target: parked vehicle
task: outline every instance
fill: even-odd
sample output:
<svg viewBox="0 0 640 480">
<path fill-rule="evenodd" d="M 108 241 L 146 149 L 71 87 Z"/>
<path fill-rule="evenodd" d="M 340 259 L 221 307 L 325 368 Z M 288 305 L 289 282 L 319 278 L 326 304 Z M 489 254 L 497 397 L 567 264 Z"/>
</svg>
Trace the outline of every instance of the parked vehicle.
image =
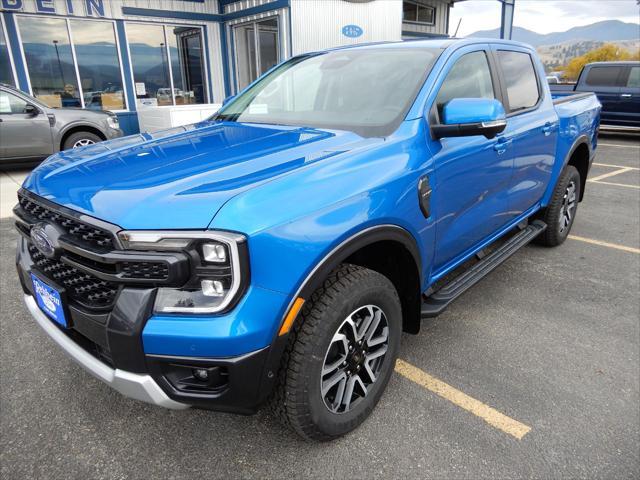
<svg viewBox="0 0 640 480">
<path fill-rule="evenodd" d="M 159 133 L 127 137 L 52 156 L 26 179 L 15 210 L 19 233 L 17 264 L 28 310 L 50 337 L 92 374 L 127 396 L 177 410 L 189 406 L 250 414 L 267 401 L 280 419 L 305 438 L 325 440 L 345 434 L 363 422 L 379 400 L 395 367 L 402 331 L 418 333 L 421 318 L 433 316 L 533 238 L 547 246 L 561 245 L 572 227 L 596 147 L 600 105 L 593 94 L 580 94 L 552 101 L 542 65 L 533 48 L 511 41 L 445 39 L 365 45 L 296 56 L 271 70 L 226 105 L 208 121 Z"/>
<path fill-rule="evenodd" d="M 560 83 L 560 79 L 555 75 L 547 75 L 546 78 L 547 83 L 552 84 L 558 84 Z"/>
<path fill-rule="evenodd" d="M 567 84 L 551 85 L 552 95 L 556 98 L 578 92 L 592 92 L 596 94 L 602 105 L 601 119 L 602 123 L 601 128 L 608 130 L 640 130 L 640 61 L 628 61 L 626 62 L 597 62 L 588 64 L 584 66 L 575 84 Z"/>
<path fill-rule="evenodd" d="M 58 151 L 89 145 L 108 139 L 120 137 L 124 133 L 120 130 L 117 115 L 107 111 L 86 110 L 74 108 L 51 108 L 31 96 L 8 85 L 0 84 L 0 159 L 2 166 L 38 162 Z"/>
</svg>

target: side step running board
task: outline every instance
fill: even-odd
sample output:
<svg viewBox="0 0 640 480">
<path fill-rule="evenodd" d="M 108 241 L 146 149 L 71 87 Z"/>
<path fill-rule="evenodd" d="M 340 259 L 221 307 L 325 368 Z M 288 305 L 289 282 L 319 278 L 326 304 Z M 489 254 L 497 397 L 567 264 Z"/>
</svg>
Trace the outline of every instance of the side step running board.
<svg viewBox="0 0 640 480">
<path fill-rule="evenodd" d="M 545 230 L 548 226 L 543 222 L 537 219 L 512 237 L 501 246 L 472 267 L 429 296 L 423 299 L 421 314 L 422 318 L 435 317 L 444 311 L 448 305 L 514 254 L 522 247 L 526 245 Z"/>
</svg>

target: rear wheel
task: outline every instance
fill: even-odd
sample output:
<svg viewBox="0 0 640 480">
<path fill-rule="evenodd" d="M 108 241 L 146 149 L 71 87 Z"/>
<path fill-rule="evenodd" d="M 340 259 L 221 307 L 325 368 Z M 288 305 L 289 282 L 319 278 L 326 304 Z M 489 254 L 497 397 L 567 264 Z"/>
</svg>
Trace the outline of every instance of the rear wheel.
<svg viewBox="0 0 640 480">
<path fill-rule="evenodd" d="M 562 244 L 568 236 L 576 216 L 579 201 L 580 197 L 581 181 L 580 175 L 577 169 L 571 165 L 567 165 L 562 172 L 554 190 L 551 200 L 549 204 L 542 213 L 540 217 L 547 225 L 547 229 L 536 239 L 537 243 L 547 246 L 556 246 Z"/>
<path fill-rule="evenodd" d="M 279 374 L 279 384 L 271 400 L 272 409 L 282 422 L 307 439 L 328 440 L 345 434 L 359 426 L 370 414 L 379 400 L 393 371 L 399 348 L 402 321 L 400 301 L 392 283 L 379 273 L 353 265 L 343 265 L 335 270 L 304 306 L 302 314 L 291 333 L 289 342 Z"/>
<path fill-rule="evenodd" d="M 64 150 L 81 147 L 94 144 L 103 141 L 98 135 L 90 132 L 82 131 L 80 132 L 76 132 L 70 135 L 65 141 L 63 147 Z"/>
</svg>

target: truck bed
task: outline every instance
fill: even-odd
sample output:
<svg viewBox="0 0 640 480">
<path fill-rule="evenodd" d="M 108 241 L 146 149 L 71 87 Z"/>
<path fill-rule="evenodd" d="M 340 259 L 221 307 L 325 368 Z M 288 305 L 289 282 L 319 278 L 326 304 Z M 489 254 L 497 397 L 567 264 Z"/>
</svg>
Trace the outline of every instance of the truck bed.
<svg viewBox="0 0 640 480">
<path fill-rule="evenodd" d="M 578 93 L 567 92 L 566 94 L 557 95 L 556 91 L 552 95 L 554 106 L 559 119 L 559 133 L 556 154 L 558 159 L 564 159 L 577 139 L 582 136 L 586 136 L 591 144 L 592 150 L 595 150 L 601 105 L 595 94 L 590 92 Z M 562 161 L 557 163 L 562 166 Z"/>
<path fill-rule="evenodd" d="M 566 91 L 552 91 L 552 97 L 554 105 L 557 105 L 562 103 L 575 101 L 584 98 L 588 97 L 595 96 L 595 94 L 588 92 L 574 93 L 573 89 Z"/>
</svg>

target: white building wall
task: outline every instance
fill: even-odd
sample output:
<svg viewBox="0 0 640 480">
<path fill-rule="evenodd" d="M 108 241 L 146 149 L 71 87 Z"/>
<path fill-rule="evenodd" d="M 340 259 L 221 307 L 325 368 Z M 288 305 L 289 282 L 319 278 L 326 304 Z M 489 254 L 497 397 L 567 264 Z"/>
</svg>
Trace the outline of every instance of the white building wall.
<svg viewBox="0 0 640 480">
<path fill-rule="evenodd" d="M 435 8 L 435 20 L 434 25 L 426 25 L 406 22 L 402 24 L 402 32 L 412 32 L 430 34 L 443 35 L 447 33 L 447 26 L 448 28 L 450 0 L 413 0 L 414 2 L 430 6 Z"/>
<path fill-rule="evenodd" d="M 377 0 L 370 2 L 360 3 L 341 0 L 291 0 L 292 55 L 296 55 L 302 53 L 339 46 L 370 42 L 385 41 L 401 41 L 402 21 L 402 2 L 398 0 Z M 342 28 L 347 25 L 356 25 L 362 29 L 362 35 L 356 38 L 351 38 L 343 35 Z"/>
</svg>

